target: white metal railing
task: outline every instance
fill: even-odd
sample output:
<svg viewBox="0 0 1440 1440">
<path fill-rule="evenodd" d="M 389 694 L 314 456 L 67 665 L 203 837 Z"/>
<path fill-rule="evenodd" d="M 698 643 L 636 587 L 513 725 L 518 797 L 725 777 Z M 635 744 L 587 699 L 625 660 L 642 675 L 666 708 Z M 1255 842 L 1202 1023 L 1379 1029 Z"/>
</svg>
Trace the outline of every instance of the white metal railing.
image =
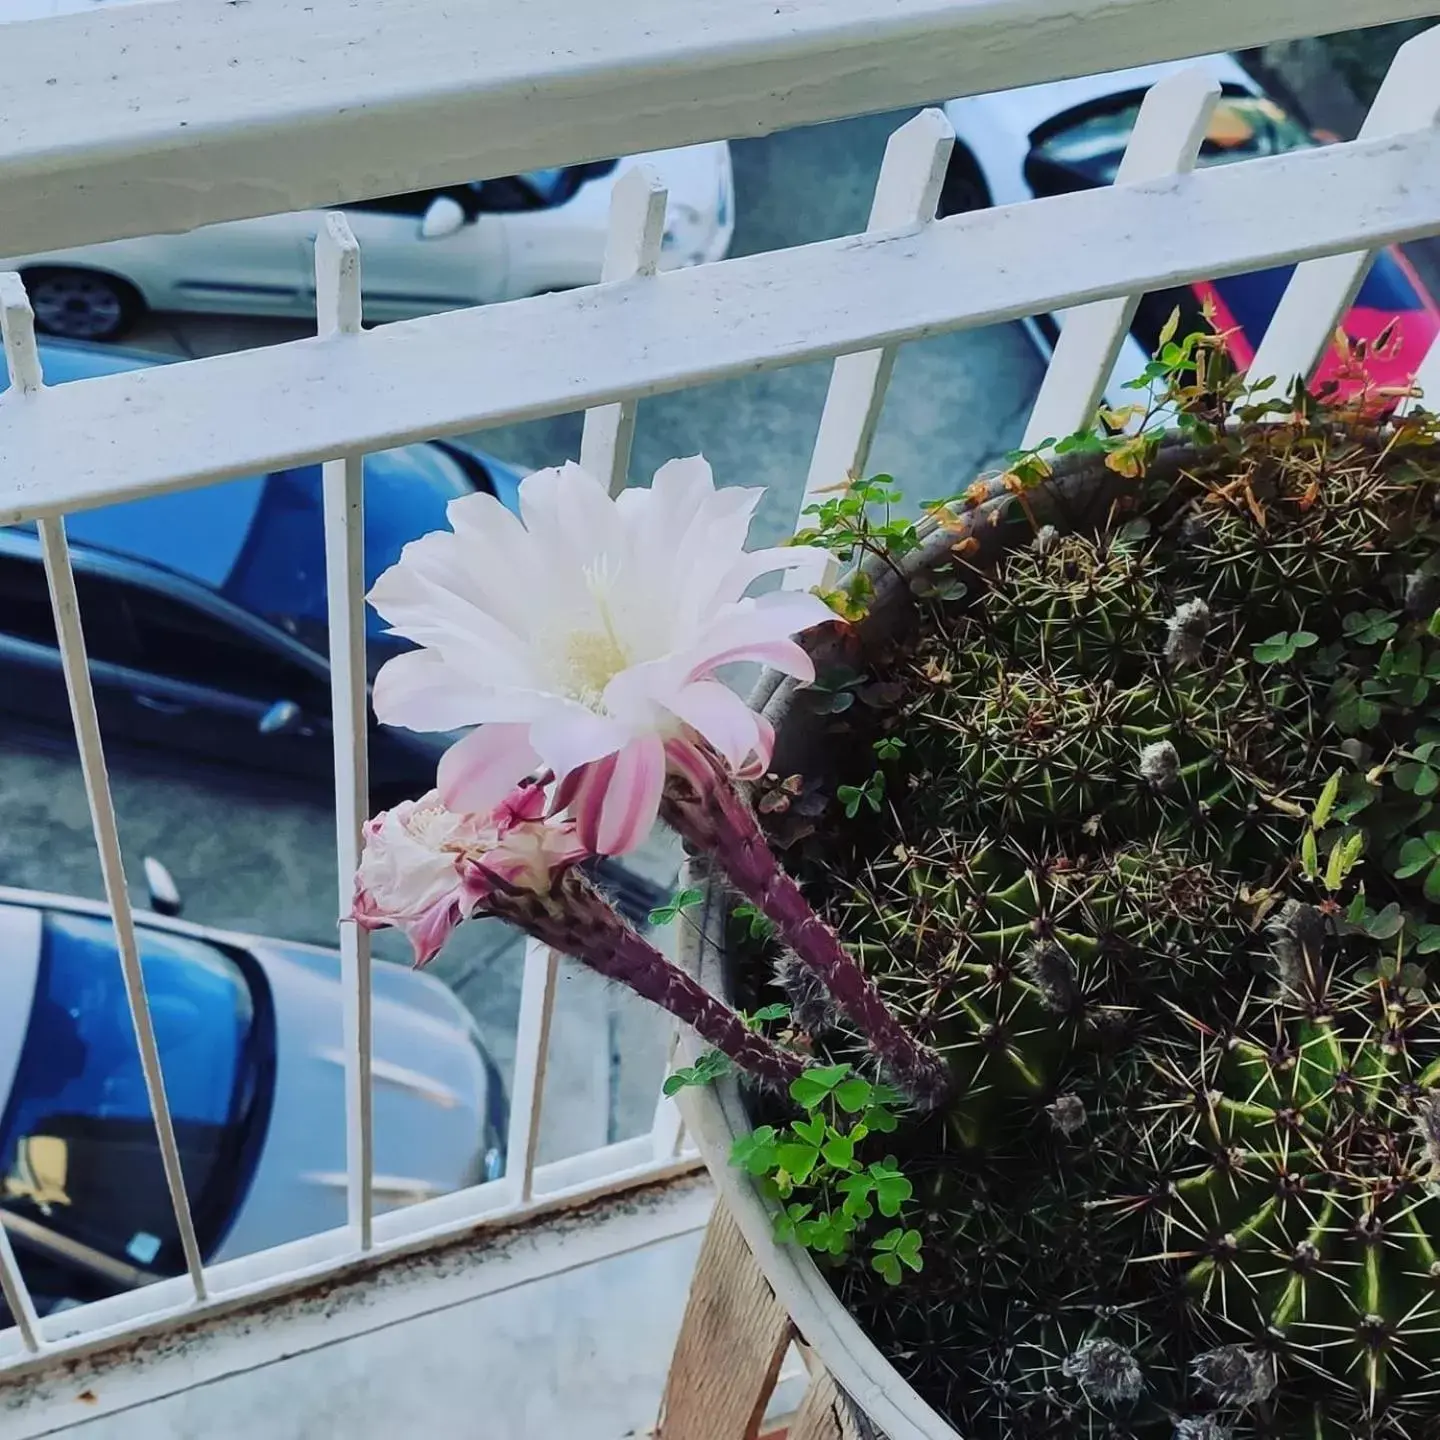
<svg viewBox="0 0 1440 1440">
<path fill-rule="evenodd" d="M 483 1222 L 512 1222 L 690 1168 L 674 1107 L 661 1103 L 650 1134 L 546 1166 L 536 1161 L 558 959 L 542 946 L 526 950 L 506 1176 L 396 1213 L 373 1213 L 369 943 L 353 926 L 344 930 L 348 1225 L 345 1229 L 209 1268 L 196 1247 L 139 965 L 64 530 L 66 511 L 304 462 L 323 461 L 341 904 L 346 904 L 367 802 L 361 456 L 372 449 L 588 406 L 580 454 L 614 489 L 624 484 L 638 399 L 761 368 L 837 356 L 807 481 L 808 496 L 863 471 L 898 343 L 1051 310 L 1070 312 L 1028 432 L 1059 435 L 1082 421 L 1102 389 L 1140 293 L 1185 281 L 1303 260 L 1262 349 L 1280 375 L 1311 369 L 1379 247 L 1440 230 L 1440 133 L 1428 77 L 1440 69 L 1440 28 L 1410 42 L 1358 142 L 1190 173 L 1215 90 L 1191 73 L 1162 84 L 1147 98 L 1116 186 L 934 221 L 935 201 L 953 137 L 941 111 L 925 110 L 891 138 L 866 234 L 667 274 L 654 273 L 666 195 L 642 167 L 618 183 L 601 286 L 361 331 L 359 251 L 341 215 L 331 217 L 317 244 L 317 338 L 46 389 L 19 279 L 0 280 L 0 316 L 13 389 L 0 400 L 0 524 L 38 518 L 95 831 L 188 1275 L 63 1313 L 37 1318 L 1 1227 L 0 1282 L 18 1324 L 0 1338 L 0 1365 L 31 1366 L 117 1336 L 226 1309 Z M 642 43 L 585 8 L 563 14 L 594 41 L 580 90 L 598 104 L 634 85 L 634 118 L 556 137 L 530 97 L 519 129 L 491 149 L 451 148 L 422 178 L 478 174 L 477 154 L 509 167 L 630 148 L 659 137 L 697 139 L 918 98 L 917 84 L 954 93 L 1296 32 L 1292 3 L 1246 0 L 1215 14 L 1172 0 L 839 1 L 774 22 L 772 1 L 715 0 L 690 8 L 631 0 L 659 28 Z M 208 93 L 191 77 L 200 132 L 185 156 L 168 150 L 161 101 L 142 101 L 141 122 L 92 109 L 83 120 L 43 102 L 31 127 L 0 135 L 0 250 L 118 234 L 142 215 L 116 186 L 170 185 L 154 214 L 171 224 L 228 218 L 265 199 L 312 203 L 335 181 L 349 195 L 402 187 L 392 148 L 413 132 L 402 99 L 449 136 L 480 102 L 519 117 L 504 85 L 446 92 L 444 69 L 427 87 L 414 71 L 421 17 L 452 38 L 471 11 L 425 0 L 379 0 L 360 8 L 326 1 L 304 9 L 340 24 L 409 15 L 367 62 L 393 83 L 343 121 L 314 103 L 267 111 L 256 78 Z M 211 63 L 233 42 L 258 62 L 302 7 L 258 7 L 253 30 L 230 28 L 252 8 L 176 3 L 19 27 L 0 66 L 24 104 L 37 101 L 44 37 L 110 46 L 171 34 Z M 497 65 L 507 86 L 528 63 L 567 105 L 565 83 L 542 63 L 543 40 L 505 20 L 513 47 Z M 770 63 L 749 118 L 719 94 L 739 55 Z M 318 90 L 332 101 L 363 78 L 336 59 Z M 855 79 L 930 50 L 915 79 Z M 1303 25 L 1345 21 L 1343 4 L 1312 0 Z M 562 12 L 557 0 L 484 11 L 485 17 Z M 814 91 L 795 105 L 776 97 L 814 67 Z M 1375 4 L 1372 20 L 1423 13 L 1426 4 Z M 208 155 L 214 184 L 197 192 L 185 176 Z M 1153 19 L 1160 31 L 1115 31 L 1116 15 Z M 669 46 L 670 68 L 646 69 L 653 45 Z M 958 47 L 980 35 L 992 43 L 980 57 Z M 1421 372 L 1440 379 L 1440 350 Z M 86 186 L 113 166 L 93 201 Z"/>
</svg>

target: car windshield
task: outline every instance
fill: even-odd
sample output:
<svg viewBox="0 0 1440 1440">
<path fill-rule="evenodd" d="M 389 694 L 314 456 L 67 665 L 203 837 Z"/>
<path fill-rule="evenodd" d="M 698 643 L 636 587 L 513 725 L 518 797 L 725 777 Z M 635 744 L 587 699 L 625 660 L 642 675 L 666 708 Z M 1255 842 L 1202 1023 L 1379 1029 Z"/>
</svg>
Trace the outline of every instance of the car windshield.
<svg viewBox="0 0 1440 1440">
<path fill-rule="evenodd" d="M 310 466 L 271 474 L 236 563 L 221 588 L 223 595 L 247 610 L 278 623 L 319 653 L 326 650 L 326 579 L 321 470 Z M 427 533 L 447 527 L 446 508 L 451 500 L 474 493 L 474 486 L 457 463 L 435 446 L 413 446 L 368 457 L 365 464 L 364 550 L 366 587 L 398 559 L 403 546 Z M 367 624 L 372 637 L 381 633 L 384 624 L 367 606 Z"/>
<path fill-rule="evenodd" d="M 45 1308 L 82 1296 L 105 1260 L 159 1275 L 181 1273 L 184 1263 L 152 1120 L 112 926 L 108 919 L 48 910 L 43 916 L 34 1000 L 18 1058 L 12 1084 L 0 1121 L 1 1200 L 25 1271 Z M 143 927 L 138 932 L 143 972 L 189 1197 L 202 1250 L 211 1251 L 223 1237 L 241 1201 L 266 1123 L 273 1080 L 273 1024 L 266 985 L 259 970 L 200 940 Z M 73 1268 L 55 1260 L 68 1250 L 83 1257 Z M 86 1252 L 98 1252 L 98 1261 L 86 1264 Z"/>
<path fill-rule="evenodd" d="M 1088 106 L 1070 116 L 1062 116 L 1039 130 L 1032 157 L 1074 172 L 1092 185 L 1112 184 L 1140 109 L 1141 95 L 1122 97 L 1103 109 Z M 1268 98 L 1231 94 L 1219 99 L 1196 163 L 1202 167 L 1279 154 L 1319 143 L 1303 125 Z"/>
</svg>

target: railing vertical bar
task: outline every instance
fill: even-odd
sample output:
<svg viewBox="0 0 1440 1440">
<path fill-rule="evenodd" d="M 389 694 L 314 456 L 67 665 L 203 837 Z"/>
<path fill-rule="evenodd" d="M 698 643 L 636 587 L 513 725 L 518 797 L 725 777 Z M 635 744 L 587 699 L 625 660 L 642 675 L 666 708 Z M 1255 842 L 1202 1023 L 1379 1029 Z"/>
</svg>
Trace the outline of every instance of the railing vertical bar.
<svg viewBox="0 0 1440 1440">
<path fill-rule="evenodd" d="M 606 249 L 602 269 L 602 283 L 657 273 L 667 214 L 667 190 L 650 166 L 638 162 L 621 175 L 612 193 Z M 588 410 L 584 417 L 579 464 L 606 484 L 610 494 L 616 495 L 626 486 L 633 439 L 637 402 L 632 399 Z"/>
<path fill-rule="evenodd" d="M 685 1131 L 683 1117 L 678 1106 L 673 1098 L 665 1095 L 663 1091 L 658 1098 L 651 1130 L 651 1137 L 654 1157 L 657 1162 L 677 1156 L 683 1146 Z M 672 1026 L 667 1052 L 666 1074 L 674 1067 L 677 1048 L 677 1037 Z"/>
<path fill-rule="evenodd" d="M 667 215 L 668 191 L 651 166 L 638 162 L 620 177 L 612 195 L 602 283 L 655 275 L 658 268 Z M 637 405 L 633 399 L 588 410 L 584 417 L 580 456 L 581 466 L 605 482 L 611 495 L 618 495 L 627 485 Z M 665 1105 L 674 1105 L 662 1096 L 658 1098 L 655 1126 L 659 1126 Z M 673 1053 L 673 1028 L 669 1051 Z"/>
<path fill-rule="evenodd" d="M 515 1204 L 524 1205 L 533 1198 L 535 1168 L 543 1106 L 543 1094 L 560 956 L 541 942 L 531 939 L 526 943 L 507 1146 L 506 1175 L 514 1188 Z"/>
<path fill-rule="evenodd" d="M 896 346 L 840 356 L 834 362 L 797 519 L 797 530 L 807 507 L 860 474 L 866 465 L 895 361 Z M 890 136 L 880 168 L 867 227 L 870 232 L 893 230 L 908 225 L 925 225 L 934 220 L 954 140 L 954 131 L 943 111 L 931 107 L 913 117 Z M 824 583 L 832 583 L 836 566 L 832 559 Z"/>
<path fill-rule="evenodd" d="M 336 835 L 340 914 L 350 909 L 354 876 L 360 860 L 363 825 L 369 813 L 367 665 L 366 661 L 363 458 L 357 455 L 324 463 L 322 474 L 336 812 Z M 369 932 L 348 923 L 340 931 L 346 1100 L 347 1214 L 359 1248 L 368 1251 L 373 1242 L 373 1138 L 371 952 Z M 360 333 L 362 314 L 359 247 L 343 214 L 331 211 L 317 236 L 315 255 L 318 332 L 324 338 Z"/>
<path fill-rule="evenodd" d="M 43 1347 L 39 1329 L 39 1318 L 4 1226 L 0 1223 L 0 1288 L 26 1350 L 31 1354 L 39 1354 Z"/>
<path fill-rule="evenodd" d="M 1401 409 L 1410 410 L 1422 406 L 1433 413 L 1440 413 L 1440 338 L 1436 338 L 1431 345 L 1415 374 L 1415 386 L 1421 393 L 1418 401 L 1411 399 Z"/>
<path fill-rule="evenodd" d="M 1284 397 L 1295 377 L 1310 378 L 1351 307 L 1378 252 L 1371 250 L 1322 257 L 1298 264 L 1254 356 L 1249 373 L 1255 380 L 1274 380 L 1263 393 L 1274 399 Z M 1366 141 L 1423 129 L 1440 122 L 1440 94 L 1434 81 L 1440 66 L 1440 28 L 1440 24 L 1407 41 L 1397 52 L 1357 137 Z"/>
<path fill-rule="evenodd" d="M 137 937 L 126 884 L 117 824 L 89 672 L 74 575 L 62 517 L 38 520 L 39 536 L 95 838 L 126 991 L 169 1195 L 187 1268 L 198 1300 L 205 1299 L 206 1291 L 202 1259 L 192 1217 L 139 955 Z M 37 393 L 44 382 L 35 340 L 33 312 L 19 276 L 0 275 L 0 328 L 12 385 L 21 393 Z"/>
<path fill-rule="evenodd" d="M 1032 449 L 1047 439 L 1066 436 L 1090 426 L 1141 298 L 1139 294 L 1100 301 L 1062 314 L 1060 335 L 1027 424 L 1021 447 Z M 1219 83 L 1197 68 L 1170 75 L 1146 93 L 1115 178 L 1116 184 L 1154 180 L 1192 170 L 1220 95 Z"/>
</svg>

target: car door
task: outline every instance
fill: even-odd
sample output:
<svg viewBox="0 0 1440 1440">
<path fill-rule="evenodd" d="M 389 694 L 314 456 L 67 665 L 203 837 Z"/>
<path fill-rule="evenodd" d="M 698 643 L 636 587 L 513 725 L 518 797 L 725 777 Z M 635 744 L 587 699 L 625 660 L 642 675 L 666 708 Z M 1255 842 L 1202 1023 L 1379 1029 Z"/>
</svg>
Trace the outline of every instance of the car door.
<svg viewBox="0 0 1440 1440">
<path fill-rule="evenodd" d="M 124 719 L 112 722 L 132 743 L 214 767 L 247 770 L 324 792 L 333 785 L 333 752 L 329 671 L 326 659 L 267 622 L 197 587 L 177 583 L 172 587 L 132 584 L 118 603 L 133 639 L 134 666 L 122 677 L 130 708 Z M 418 795 L 432 786 L 443 739 L 369 725 L 371 791 L 387 797 Z M 282 724 L 261 724 L 282 705 L 292 712 Z"/>
<path fill-rule="evenodd" d="M 39 554 L 29 552 L 30 537 L 6 534 L 0 556 L 0 706 L 6 730 L 39 740 L 73 739 L 73 723 L 45 576 Z M 114 719 L 117 677 L 130 655 L 112 584 L 83 568 L 83 557 L 77 556 L 75 579 L 91 675 L 103 735 L 110 736 Z"/>
<path fill-rule="evenodd" d="M 343 206 L 343 210 L 360 247 L 364 314 L 367 320 L 384 320 L 471 306 L 504 298 L 507 281 L 506 233 L 501 217 L 478 209 L 475 192 L 467 185 L 442 191 L 430 190 Z M 434 199 L 443 194 L 456 199 L 468 216 L 455 233 L 426 239 L 421 237 L 421 222 Z"/>
<path fill-rule="evenodd" d="M 176 584 L 172 588 L 131 582 L 119 602 L 132 640 L 132 662 L 123 678 L 129 705 L 115 720 L 117 732 L 136 745 L 205 763 L 326 784 L 331 774 L 329 681 L 325 665 L 283 634 L 191 586 Z M 272 727 L 261 722 L 281 704 L 290 712 L 285 722 Z"/>
<path fill-rule="evenodd" d="M 156 305 L 204 311 L 313 314 L 313 255 L 309 241 L 316 229 L 318 211 L 263 216 L 203 227 L 183 234 L 155 237 L 148 243 L 155 252 L 157 279 L 151 298 Z"/>
</svg>

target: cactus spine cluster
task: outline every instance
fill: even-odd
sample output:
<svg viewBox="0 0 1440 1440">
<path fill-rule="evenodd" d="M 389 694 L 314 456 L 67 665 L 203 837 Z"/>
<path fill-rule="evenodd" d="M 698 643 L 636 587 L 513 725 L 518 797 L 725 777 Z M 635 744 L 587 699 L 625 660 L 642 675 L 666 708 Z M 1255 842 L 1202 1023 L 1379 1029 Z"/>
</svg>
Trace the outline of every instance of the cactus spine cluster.
<svg viewBox="0 0 1440 1440">
<path fill-rule="evenodd" d="M 831 721 L 843 782 L 860 787 L 882 753 L 885 804 L 823 826 L 794 850 L 803 879 L 896 1010 L 951 1063 L 958 1096 L 946 1111 L 889 1140 L 915 1184 L 929 1262 L 895 1292 L 855 1265 L 836 1279 L 843 1295 L 902 1370 L 969 1440 L 1105 1435 L 1203 1440 L 1248 1437 L 1440 1437 L 1440 992 L 1424 966 L 1440 941 L 1440 715 L 1435 546 L 1440 480 L 1435 424 L 1422 418 L 1396 428 L 1315 413 L 1205 445 L 1161 486 L 1136 477 L 1093 525 L 1033 527 L 958 601 L 919 602 L 912 635 L 874 671 L 901 699 L 890 709 L 856 707 Z M 843 1033 L 820 1039 L 843 1058 Z"/>
</svg>

